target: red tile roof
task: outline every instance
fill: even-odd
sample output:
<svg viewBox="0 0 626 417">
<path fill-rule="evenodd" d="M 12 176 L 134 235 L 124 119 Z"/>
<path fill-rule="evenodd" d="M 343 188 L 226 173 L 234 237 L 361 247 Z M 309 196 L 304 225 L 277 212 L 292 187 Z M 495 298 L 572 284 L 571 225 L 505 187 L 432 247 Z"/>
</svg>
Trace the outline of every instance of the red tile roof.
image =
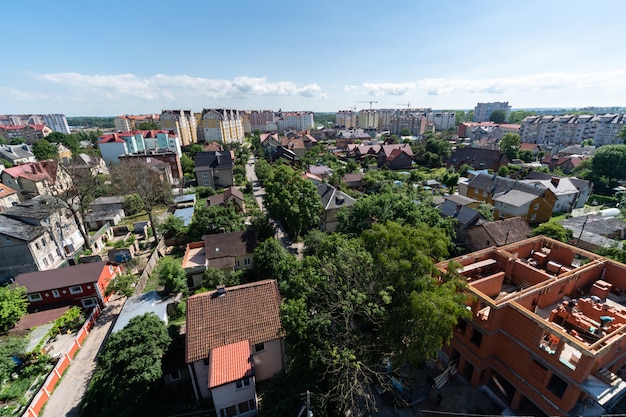
<svg viewBox="0 0 626 417">
<path fill-rule="evenodd" d="M 284 333 L 280 324 L 279 311 L 281 301 L 277 280 L 265 280 L 257 282 L 226 288 L 225 294 L 220 296 L 217 291 L 213 291 L 195 295 L 188 298 L 187 302 L 186 337 L 186 363 L 190 363 L 208 358 L 211 350 L 219 347 L 246 340 L 253 344 L 263 343 L 283 337 Z"/>
<path fill-rule="evenodd" d="M 239 342 L 216 348 L 210 351 L 210 355 L 208 385 L 209 389 L 225 384 L 239 380 L 252 375 L 252 366 L 250 346 L 249 340 L 244 340 Z"/>
<path fill-rule="evenodd" d="M 17 193 L 17 191 L 1 183 L 0 184 L 0 198 L 2 198 Z"/>
<path fill-rule="evenodd" d="M 38 181 L 49 180 L 53 182 L 56 180 L 58 164 L 55 160 L 45 160 L 43 161 L 26 163 L 8 168 L 3 171 L 15 178 L 24 178 L 33 181 Z"/>
</svg>

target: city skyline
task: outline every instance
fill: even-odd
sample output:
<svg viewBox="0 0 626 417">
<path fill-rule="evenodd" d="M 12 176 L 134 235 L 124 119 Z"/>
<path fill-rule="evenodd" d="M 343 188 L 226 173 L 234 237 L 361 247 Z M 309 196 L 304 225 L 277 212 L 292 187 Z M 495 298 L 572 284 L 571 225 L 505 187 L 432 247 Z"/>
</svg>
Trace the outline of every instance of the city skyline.
<svg viewBox="0 0 626 417">
<path fill-rule="evenodd" d="M 626 30 L 621 21 L 626 4 L 613 0 L 595 8 L 581 1 L 556 2 L 526 1 L 522 7 L 494 1 L 427 3 L 408 0 L 383 3 L 370 1 L 335 3 L 324 0 L 311 5 L 277 0 L 270 4 L 250 1 L 214 4 L 193 0 L 186 3 L 108 1 L 105 6 L 69 0 L 60 5 L 38 0 L 28 3 L 11 2 L 2 8 L 7 18 L 0 29 L 8 47 L 0 71 L 0 114 L 62 113 L 69 117 L 159 113 L 164 109 L 234 108 L 238 109 L 307 110 L 326 113 L 341 110 L 373 108 L 428 107 L 435 109 L 473 109 L 477 102 L 508 101 L 513 108 L 557 108 L 626 106 L 626 59 L 621 53 Z"/>
</svg>

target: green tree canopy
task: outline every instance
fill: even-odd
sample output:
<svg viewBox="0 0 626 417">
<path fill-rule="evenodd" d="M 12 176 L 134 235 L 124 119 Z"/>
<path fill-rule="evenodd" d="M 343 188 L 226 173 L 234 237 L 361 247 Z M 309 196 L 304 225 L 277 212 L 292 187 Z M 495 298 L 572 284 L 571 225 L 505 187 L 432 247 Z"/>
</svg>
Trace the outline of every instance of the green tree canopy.
<svg viewBox="0 0 626 417">
<path fill-rule="evenodd" d="M 494 123 L 499 124 L 503 123 L 506 119 L 506 112 L 503 110 L 496 110 L 491 113 L 489 120 Z"/>
<path fill-rule="evenodd" d="M 26 314 L 28 305 L 28 300 L 26 296 L 26 289 L 23 287 L 18 287 L 12 288 L 8 286 L 0 286 L 0 331 L 5 332 L 15 325 L 20 318 Z"/>
<path fill-rule="evenodd" d="M 0 381 L 5 382 L 10 376 L 17 365 L 13 359 L 13 357 L 19 357 L 26 353 L 25 351 L 28 339 L 25 337 L 19 338 L 9 337 L 0 341 Z"/>
<path fill-rule="evenodd" d="M 165 324 L 153 313 L 148 313 L 143 315 L 132 318 L 123 329 L 111 335 L 99 356 L 96 370 L 80 407 L 79 413 L 80 417 L 105 417 L 113 415 L 127 417 L 146 414 L 142 410 L 142 402 L 146 401 L 147 394 L 155 390 L 155 383 L 162 377 L 161 360 L 171 341 Z"/>
<path fill-rule="evenodd" d="M 508 133 L 503 136 L 500 142 L 500 149 L 507 157 L 510 160 L 517 158 L 520 147 L 520 139 L 519 135 L 512 133 Z"/>
<path fill-rule="evenodd" d="M 280 222 L 285 228 L 291 237 L 295 238 L 318 226 L 322 208 L 320 198 L 314 185 L 301 177 L 298 173 L 288 166 L 282 165 L 273 170 L 271 177 L 265 183 L 266 194 L 265 203 L 269 215 Z"/>
<path fill-rule="evenodd" d="M 233 207 L 217 206 L 201 206 L 195 210 L 194 215 L 188 229 L 189 238 L 194 241 L 201 240 L 203 235 L 214 234 L 220 233 L 220 231 L 229 232 L 243 230 L 245 226 L 243 219 L 235 210 Z"/>
<path fill-rule="evenodd" d="M 544 236 L 567 243 L 571 241 L 573 235 L 572 231 L 564 227 L 560 224 L 555 222 L 547 222 L 540 225 L 533 229 L 532 236 L 544 235 Z"/>
<path fill-rule="evenodd" d="M 626 127 L 624 127 L 617 135 L 617 137 L 622 143 L 626 144 Z M 592 144 L 593 146 L 593 143 Z"/>
<path fill-rule="evenodd" d="M 58 152 L 57 148 L 45 139 L 39 139 L 32 147 L 33 153 L 37 160 L 41 161 L 49 159 L 58 159 Z"/>
<path fill-rule="evenodd" d="M 623 178 L 626 173 L 626 145 L 607 145 L 597 149 L 592 159 L 591 169 L 594 174 L 600 176 L 607 176 L 609 188 L 613 180 Z"/>
<path fill-rule="evenodd" d="M 259 279 L 278 278 L 279 270 L 282 261 L 286 261 L 293 256 L 280 244 L 278 240 L 272 237 L 262 242 L 254 249 L 253 260 L 254 270 L 255 276 Z"/>
<path fill-rule="evenodd" d="M 159 260 L 157 265 L 154 270 L 154 272 L 157 276 L 160 284 L 165 286 L 165 291 L 172 293 L 183 292 L 187 289 L 186 273 L 179 262 L 173 258 L 169 257 L 164 257 Z"/>
</svg>

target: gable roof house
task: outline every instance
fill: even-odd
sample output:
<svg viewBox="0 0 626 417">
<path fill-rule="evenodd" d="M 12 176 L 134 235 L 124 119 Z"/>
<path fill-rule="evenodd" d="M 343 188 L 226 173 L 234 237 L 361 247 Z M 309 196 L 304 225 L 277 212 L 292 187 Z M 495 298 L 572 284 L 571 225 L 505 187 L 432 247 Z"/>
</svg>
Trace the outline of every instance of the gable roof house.
<svg viewBox="0 0 626 417">
<path fill-rule="evenodd" d="M 550 218 L 557 199 L 553 191 L 541 184 L 536 183 L 532 184 L 488 174 L 479 174 L 467 183 L 466 196 L 485 202 L 494 206 L 494 219 L 521 216 L 528 224 L 535 224 L 548 221 Z"/>
<path fill-rule="evenodd" d="M 54 197 L 46 196 L 39 196 L 30 200 L 6 209 L 0 213 L 0 280 L 11 278 L 21 273 L 35 271 L 54 269 L 66 264 L 68 259 L 74 256 L 83 246 L 84 240 L 73 217 L 63 205 L 55 201 Z"/>
<path fill-rule="evenodd" d="M 19 199 L 17 191 L 1 183 L 0 184 L 0 211 L 13 206 L 14 204 L 18 204 L 20 200 Z"/>
<path fill-rule="evenodd" d="M 37 162 L 36 158 L 27 144 L 23 144 L 19 145 L 0 145 L 0 157 L 9 161 L 14 165 L 17 165 L 30 162 Z"/>
<path fill-rule="evenodd" d="M 42 161 L 27 163 L 4 169 L 0 174 L 0 182 L 19 192 L 20 198 L 25 199 L 40 195 L 57 195 L 68 189 L 71 183 L 71 178 L 64 167 L 55 160 L 46 160 Z"/>
<path fill-rule="evenodd" d="M 232 205 L 239 214 L 243 213 L 245 209 L 244 198 L 243 193 L 238 189 L 232 186 L 225 189 L 223 193 L 221 193 L 208 197 L 206 201 L 208 206 L 225 206 Z"/>
<path fill-rule="evenodd" d="M 346 173 L 342 179 L 342 181 L 348 188 L 352 188 L 357 189 L 364 187 L 364 183 L 363 181 L 364 177 L 364 173 Z"/>
<path fill-rule="evenodd" d="M 558 180 L 557 189 L 561 180 L 566 180 L 565 184 L 570 184 L 576 188 L 577 193 L 573 200 L 571 207 L 572 209 L 577 208 L 583 208 L 585 205 L 589 197 L 593 192 L 593 183 L 587 180 L 581 179 L 574 177 L 565 177 L 557 176 L 552 174 L 535 171 L 531 171 L 526 176 L 524 181 L 539 180 L 546 181 L 544 180 L 553 181 Z"/>
<path fill-rule="evenodd" d="M 257 245 L 256 233 L 252 230 L 205 235 L 204 241 L 188 243 L 182 263 L 182 267 L 187 273 L 189 286 L 193 288 L 197 288 L 201 286 L 202 276 L 207 267 L 222 270 L 227 273 L 235 270 L 252 268 L 253 253 L 254 249 Z"/>
<path fill-rule="evenodd" d="M 320 228 L 326 232 L 331 233 L 335 231 L 338 224 L 337 215 L 342 208 L 350 209 L 356 200 L 345 193 L 339 190 L 327 183 L 322 183 L 317 186 L 318 195 L 320 196 L 322 205 L 322 213 L 320 217 Z"/>
<path fill-rule="evenodd" d="M 459 243 L 465 243 L 467 235 L 467 229 L 486 220 L 483 215 L 467 205 L 464 205 L 449 199 L 445 199 L 443 204 L 438 207 L 441 215 L 445 217 L 451 217 L 456 220 L 454 227 L 456 234 L 455 241 Z"/>
<path fill-rule="evenodd" d="M 107 303 L 110 297 L 106 295 L 106 288 L 114 277 L 123 272 L 119 265 L 103 261 L 82 264 L 49 270 L 20 274 L 15 279 L 15 285 L 25 287 L 29 301 L 29 311 L 36 311 L 74 305 L 84 308 L 99 306 L 103 308 Z"/>
<path fill-rule="evenodd" d="M 377 156 L 379 166 L 384 166 L 390 169 L 395 170 L 410 169 L 413 163 L 413 152 L 409 144 L 405 143 L 401 144 L 387 144 L 381 146 Z"/>
<path fill-rule="evenodd" d="M 222 188 L 234 185 L 233 167 L 234 162 L 230 152 L 223 152 L 216 151 L 212 152 L 199 152 L 194 159 L 195 165 L 195 173 L 198 186 L 209 186 L 215 188 Z"/>
<path fill-rule="evenodd" d="M 198 294 L 187 299 L 186 340 L 186 360 L 197 400 L 212 400 L 219 415 L 239 415 L 252 411 L 256 412 L 256 381 L 266 381 L 284 369 L 285 363 L 283 338 L 285 334 L 280 322 L 279 312 L 281 300 L 277 280 L 265 280 L 227 288 L 221 286 L 215 291 Z"/>
<path fill-rule="evenodd" d="M 490 169 L 496 172 L 503 166 L 508 164 L 508 158 L 499 150 L 484 149 L 480 148 L 465 147 L 455 149 L 446 161 L 447 168 L 453 167 L 457 170 L 464 164 L 468 164 L 477 170 Z"/>
<path fill-rule="evenodd" d="M 532 230 L 528 224 L 520 217 L 513 217 L 492 221 L 480 222 L 468 228 L 466 233 L 468 248 L 471 250 L 479 250 L 493 246 L 501 246 L 523 240 L 527 238 L 532 234 Z"/>
</svg>

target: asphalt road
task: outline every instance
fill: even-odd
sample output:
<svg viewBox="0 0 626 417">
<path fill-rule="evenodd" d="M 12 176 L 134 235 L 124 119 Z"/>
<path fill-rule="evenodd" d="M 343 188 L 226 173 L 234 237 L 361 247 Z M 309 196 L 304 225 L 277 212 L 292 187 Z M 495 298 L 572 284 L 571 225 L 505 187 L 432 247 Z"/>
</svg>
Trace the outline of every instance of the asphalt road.
<svg viewBox="0 0 626 417">
<path fill-rule="evenodd" d="M 114 323 L 126 299 L 125 297 L 119 297 L 111 301 L 86 338 L 82 346 L 63 376 L 40 416 L 47 417 L 75 417 L 78 413 L 78 408 L 92 376 L 96 366 L 96 357 L 111 327 Z"/>
</svg>

